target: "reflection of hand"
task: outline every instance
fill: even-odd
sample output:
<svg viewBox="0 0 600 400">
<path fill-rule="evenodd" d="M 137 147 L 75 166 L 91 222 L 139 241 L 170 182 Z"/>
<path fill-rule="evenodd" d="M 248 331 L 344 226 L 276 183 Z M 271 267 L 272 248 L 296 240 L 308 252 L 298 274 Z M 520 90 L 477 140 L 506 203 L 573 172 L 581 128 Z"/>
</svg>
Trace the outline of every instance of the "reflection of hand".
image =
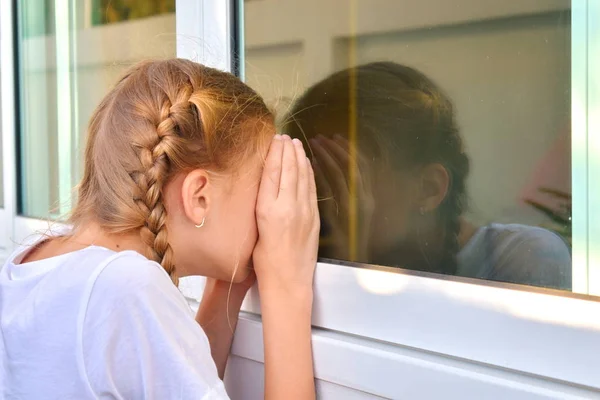
<svg viewBox="0 0 600 400">
<path fill-rule="evenodd" d="M 313 162 L 318 193 L 321 199 L 319 203 L 320 213 L 330 230 L 328 234 L 332 250 L 327 256 L 354 261 L 368 262 L 368 245 L 371 221 L 374 208 L 374 200 L 371 187 L 370 178 L 366 163 L 358 154 L 351 158 L 348 140 L 336 135 L 333 140 L 320 135 L 316 138 L 309 141 L 315 158 Z M 351 236 L 350 214 L 356 212 L 356 228 L 355 244 L 350 243 Z M 354 185 L 351 185 L 351 169 L 355 170 Z"/>
</svg>

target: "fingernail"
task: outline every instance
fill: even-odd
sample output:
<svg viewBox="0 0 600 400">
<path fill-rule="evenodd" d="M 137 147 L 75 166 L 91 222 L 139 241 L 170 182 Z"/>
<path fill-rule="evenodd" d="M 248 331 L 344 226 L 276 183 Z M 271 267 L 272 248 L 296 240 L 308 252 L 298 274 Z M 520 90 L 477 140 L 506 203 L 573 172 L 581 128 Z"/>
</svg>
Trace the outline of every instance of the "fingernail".
<svg viewBox="0 0 600 400">
<path fill-rule="evenodd" d="M 289 135 L 285 134 L 281 136 L 283 137 L 282 138 L 286 140 L 290 140 L 291 139 Z"/>
<path fill-rule="evenodd" d="M 276 134 L 275 136 L 274 134 L 274 139 L 277 140 L 281 140 L 282 138 L 280 134 Z"/>
<path fill-rule="evenodd" d="M 295 138 L 292 140 L 294 144 L 298 146 L 302 146 L 302 144 L 300 140 L 296 138 Z"/>
</svg>

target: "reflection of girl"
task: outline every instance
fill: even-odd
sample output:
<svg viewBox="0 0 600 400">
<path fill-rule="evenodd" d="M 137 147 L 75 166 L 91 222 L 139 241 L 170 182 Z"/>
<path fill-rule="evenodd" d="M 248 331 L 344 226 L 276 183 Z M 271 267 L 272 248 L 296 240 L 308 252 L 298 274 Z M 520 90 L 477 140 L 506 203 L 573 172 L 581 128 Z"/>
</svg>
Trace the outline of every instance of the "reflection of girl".
<svg viewBox="0 0 600 400">
<path fill-rule="evenodd" d="M 325 234 L 329 235 L 327 242 L 322 243 L 321 256 L 450 274 L 567 289 L 571 286 L 570 255 L 561 239 L 549 231 L 528 226 L 492 224 L 477 228 L 463 218 L 467 202 L 466 185 L 469 163 L 455 120 L 452 103 L 432 81 L 414 69 L 389 62 L 377 62 L 338 72 L 309 88 L 292 107 L 286 130 L 295 136 L 309 142 L 314 157 L 318 190 L 323 199 L 320 204 Z M 353 158 L 350 145 L 355 147 L 359 153 Z M 356 133 L 356 144 L 348 143 Z M 354 174 L 354 179 L 349 179 L 349 170 Z M 352 231 L 353 222 L 359 229 Z"/>
<path fill-rule="evenodd" d="M 43 238 L 17 251 L 0 270 L 0 397 L 26 399 L 85 399 L 108 398 L 131 399 L 228 399 L 222 382 L 238 313 L 247 290 L 257 279 L 261 298 L 265 345 L 265 397 L 269 399 L 309 399 L 315 397 L 310 338 L 313 274 L 317 257 L 318 207 L 312 170 L 300 142 L 274 135 L 273 117 L 258 94 L 233 76 L 186 60 L 143 62 L 130 69 L 102 101 L 91 118 L 85 156 L 85 170 L 72 219 L 73 229 Z M 185 275 L 206 275 L 208 279 L 196 318 L 174 283 Z"/>
</svg>

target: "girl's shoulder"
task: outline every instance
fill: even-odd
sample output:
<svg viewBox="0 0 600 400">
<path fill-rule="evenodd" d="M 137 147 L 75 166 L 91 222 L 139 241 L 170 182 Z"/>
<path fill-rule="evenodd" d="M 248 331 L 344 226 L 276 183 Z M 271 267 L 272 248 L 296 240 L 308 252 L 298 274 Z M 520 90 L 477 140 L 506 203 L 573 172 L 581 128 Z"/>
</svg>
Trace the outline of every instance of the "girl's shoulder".
<svg viewBox="0 0 600 400">
<path fill-rule="evenodd" d="M 104 304 L 108 303 L 119 304 L 125 302 L 139 303 L 144 302 L 154 302 L 154 298 L 158 295 L 166 301 L 168 299 L 179 307 L 189 308 L 185 299 L 162 266 L 156 262 L 148 259 L 135 251 L 128 251 L 114 252 L 101 248 L 90 250 L 99 252 L 110 251 L 110 253 L 105 253 L 105 259 L 99 264 L 91 278 L 90 293 L 90 300 L 98 299 Z"/>
<path fill-rule="evenodd" d="M 519 224 L 508 224 L 492 223 L 478 229 L 472 238 L 459 253 L 457 257 L 459 268 L 458 274 L 462 276 L 503 281 L 521 284 L 566 289 L 571 288 L 571 257 L 569 248 L 563 239 L 555 233 L 544 228 Z"/>
<path fill-rule="evenodd" d="M 536 226 L 531 226 L 520 224 L 505 224 L 493 223 L 487 226 L 488 232 L 487 237 L 492 239 L 497 247 L 515 247 L 524 245 L 552 249 L 556 251 L 564 252 L 568 253 L 568 248 L 566 242 L 557 234 L 547 229 Z"/>
</svg>

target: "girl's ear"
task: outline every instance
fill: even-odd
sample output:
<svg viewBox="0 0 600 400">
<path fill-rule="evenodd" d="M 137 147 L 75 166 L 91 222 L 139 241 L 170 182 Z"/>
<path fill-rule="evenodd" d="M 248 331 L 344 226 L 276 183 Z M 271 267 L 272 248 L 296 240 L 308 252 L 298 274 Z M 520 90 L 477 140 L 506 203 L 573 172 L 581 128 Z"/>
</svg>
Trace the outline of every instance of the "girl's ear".
<svg viewBox="0 0 600 400">
<path fill-rule="evenodd" d="M 181 188 L 181 196 L 184 214 L 190 221 L 193 225 L 201 225 L 207 217 L 211 202 L 212 182 L 210 176 L 206 170 L 197 169 L 188 173 L 184 178 Z"/>
<path fill-rule="evenodd" d="M 446 168 L 442 164 L 436 163 L 425 166 L 420 173 L 420 189 L 417 201 L 418 203 L 419 209 L 425 212 L 431 212 L 438 208 L 445 198 L 448 192 L 450 184 L 450 177 Z"/>
</svg>

